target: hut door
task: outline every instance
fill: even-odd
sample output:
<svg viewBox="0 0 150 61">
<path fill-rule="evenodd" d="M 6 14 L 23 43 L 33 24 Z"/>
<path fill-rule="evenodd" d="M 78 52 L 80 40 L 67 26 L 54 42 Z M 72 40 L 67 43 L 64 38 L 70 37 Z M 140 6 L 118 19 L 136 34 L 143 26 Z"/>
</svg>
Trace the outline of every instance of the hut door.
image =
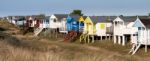
<svg viewBox="0 0 150 61">
<path fill-rule="evenodd" d="M 38 19 L 36 22 L 37 27 L 39 27 L 40 23 L 40 21 Z"/>
<path fill-rule="evenodd" d="M 79 30 L 82 31 L 83 31 L 84 26 L 84 22 L 80 22 L 79 25 Z"/>
<path fill-rule="evenodd" d="M 93 32 L 93 28 L 91 23 L 88 23 L 87 26 L 88 33 L 92 34 L 91 33 Z"/>
</svg>

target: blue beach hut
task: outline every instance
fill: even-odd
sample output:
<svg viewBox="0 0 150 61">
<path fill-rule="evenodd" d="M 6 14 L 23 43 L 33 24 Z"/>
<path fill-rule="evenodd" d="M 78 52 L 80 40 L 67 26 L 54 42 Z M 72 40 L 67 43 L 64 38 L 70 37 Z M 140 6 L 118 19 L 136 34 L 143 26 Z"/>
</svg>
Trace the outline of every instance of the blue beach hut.
<svg viewBox="0 0 150 61">
<path fill-rule="evenodd" d="M 73 30 L 77 32 L 79 32 L 79 24 L 78 19 L 79 21 L 80 16 L 76 15 L 69 15 L 67 18 L 67 24 L 66 22 L 67 26 L 67 31 L 69 31 Z"/>
</svg>

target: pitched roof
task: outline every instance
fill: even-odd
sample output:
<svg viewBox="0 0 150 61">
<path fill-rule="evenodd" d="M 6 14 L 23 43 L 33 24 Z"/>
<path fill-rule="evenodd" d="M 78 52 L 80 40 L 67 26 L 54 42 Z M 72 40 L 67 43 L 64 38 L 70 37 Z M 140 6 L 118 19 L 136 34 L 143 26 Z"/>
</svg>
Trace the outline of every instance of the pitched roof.
<svg viewBox="0 0 150 61">
<path fill-rule="evenodd" d="M 94 24 L 98 23 L 99 22 L 111 22 L 117 17 L 115 16 L 90 16 L 90 18 Z"/>
<path fill-rule="evenodd" d="M 108 20 L 107 18 L 107 22 L 111 22 L 117 18 L 117 16 L 107 16 Z"/>
<path fill-rule="evenodd" d="M 18 18 L 18 21 L 22 21 L 25 20 L 25 17 L 22 17 Z"/>
<path fill-rule="evenodd" d="M 84 20 L 88 17 L 86 16 L 82 16 Z"/>
<path fill-rule="evenodd" d="M 140 19 L 141 21 L 145 26 L 150 28 L 150 19 Z"/>
<path fill-rule="evenodd" d="M 45 16 L 45 20 L 49 20 L 50 16 Z"/>
<path fill-rule="evenodd" d="M 16 18 L 13 19 L 17 21 L 21 21 L 25 20 L 25 16 L 12 16 Z"/>
<path fill-rule="evenodd" d="M 141 19 L 150 19 L 150 16 L 137 16 Z"/>
<path fill-rule="evenodd" d="M 102 17 L 104 18 L 100 18 L 100 16 L 90 16 L 91 21 L 92 19 L 93 24 L 97 24 L 95 23 L 105 20 L 107 18 Z"/>
<path fill-rule="evenodd" d="M 43 19 L 46 17 L 42 15 L 30 15 L 32 16 L 27 16 L 24 18 L 29 19 L 31 17 L 34 19 L 40 19 L 38 20 Z"/>
<path fill-rule="evenodd" d="M 137 16 L 118 16 L 123 20 L 125 20 L 123 21 L 129 23 L 130 22 L 134 22 L 136 20 Z"/>
<path fill-rule="evenodd" d="M 136 21 L 137 17 L 138 16 L 119 16 L 124 22 L 125 25 L 127 25 L 132 22 Z"/>
<path fill-rule="evenodd" d="M 57 16 L 55 17 L 59 20 L 58 21 L 64 18 L 67 18 L 68 14 L 54 14 L 54 16 Z"/>
<path fill-rule="evenodd" d="M 80 16 L 78 15 L 68 15 L 73 18 L 77 21 L 79 20 Z"/>
</svg>

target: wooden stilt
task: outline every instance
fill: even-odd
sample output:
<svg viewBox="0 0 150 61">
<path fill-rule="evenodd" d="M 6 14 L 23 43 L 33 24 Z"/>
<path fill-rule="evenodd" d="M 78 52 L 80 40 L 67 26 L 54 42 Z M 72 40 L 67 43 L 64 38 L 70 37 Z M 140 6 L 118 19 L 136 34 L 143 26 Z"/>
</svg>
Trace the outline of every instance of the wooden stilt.
<svg viewBox="0 0 150 61">
<path fill-rule="evenodd" d="M 117 41 L 116 40 L 116 35 L 114 35 L 114 37 L 113 35 L 114 43 L 115 45 Z"/>
<path fill-rule="evenodd" d="M 55 37 L 56 39 L 58 35 L 57 30 L 56 28 L 55 31 L 56 37 Z"/>
<path fill-rule="evenodd" d="M 121 36 L 118 36 L 118 44 L 121 44 Z"/>
<path fill-rule="evenodd" d="M 105 40 L 107 40 L 107 33 L 105 36 Z"/>
<path fill-rule="evenodd" d="M 122 36 L 122 45 L 125 46 L 125 36 Z"/>
<path fill-rule="evenodd" d="M 147 52 L 147 43 L 145 46 L 145 52 Z"/>
<path fill-rule="evenodd" d="M 80 42 L 81 44 L 81 40 L 82 36 L 81 38 L 82 34 L 80 37 Z"/>
<path fill-rule="evenodd" d="M 87 36 L 89 35 L 84 35 L 84 42 L 87 43 Z"/>
<path fill-rule="evenodd" d="M 92 43 L 94 43 L 94 34 L 92 37 Z"/>
<path fill-rule="evenodd" d="M 88 44 L 90 42 L 89 38 L 91 37 L 88 35 Z"/>
<path fill-rule="evenodd" d="M 111 39 L 111 35 L 109 35 L 109 41 Z"/>
<path fill-rule="evenodd" d="M 102 41 L 102 36 L 100 36 L 100 40 Z"/>
<path fill-rule="evenodd" d="M 132 33 L 130 38 L 131 42 L 132 42 L 134 38 Z"/>
</svg>

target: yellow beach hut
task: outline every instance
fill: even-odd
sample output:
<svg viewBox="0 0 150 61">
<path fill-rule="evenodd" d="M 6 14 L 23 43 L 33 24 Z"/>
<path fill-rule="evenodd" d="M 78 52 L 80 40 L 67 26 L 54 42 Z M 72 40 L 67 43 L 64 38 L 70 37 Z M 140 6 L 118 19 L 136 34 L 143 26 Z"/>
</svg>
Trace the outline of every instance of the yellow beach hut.
<svg viewBox="0 0 150 61">
<path fill-rule="evenodd" d="M 84 24 L 84 28 L 83 33 L 80 37 L 80 42 L 84 42 L 83 41 L 86 43 L 87 41 L 89 44 L 90 40 L 89 41 L 90 37 L 92 38 L 92 42 L 94 42 L 95 28 L 95 24 L 94 26 L 95 22 L 95 20 L 93 23 L 92 19 L 96 17 L 94 16 L 89 16 L 85 19 Z"/>
<path fill-rule="evenodd" d="M 80 16 L 78 23 L 79 21 L 79 32 L 82 33 L 84 29 L 84 22 L 87 16 Z"/>
</svg>

